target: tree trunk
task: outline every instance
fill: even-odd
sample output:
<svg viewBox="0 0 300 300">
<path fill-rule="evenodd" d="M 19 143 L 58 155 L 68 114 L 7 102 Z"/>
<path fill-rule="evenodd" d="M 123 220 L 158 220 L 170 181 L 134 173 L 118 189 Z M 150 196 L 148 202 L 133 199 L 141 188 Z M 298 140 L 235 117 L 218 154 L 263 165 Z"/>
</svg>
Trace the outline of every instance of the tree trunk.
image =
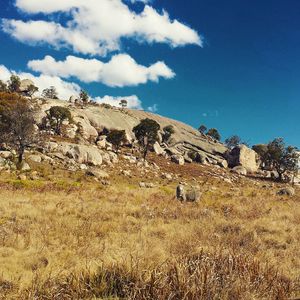
<svg viewBox="0 0 300 300">
<path fill-rule="evenodd" d="M 20 146 L 18 152 L 18 163 L 21 164 L 23 160 L 24 151 L 24 147 L 22 146 Z"/>
</svg>

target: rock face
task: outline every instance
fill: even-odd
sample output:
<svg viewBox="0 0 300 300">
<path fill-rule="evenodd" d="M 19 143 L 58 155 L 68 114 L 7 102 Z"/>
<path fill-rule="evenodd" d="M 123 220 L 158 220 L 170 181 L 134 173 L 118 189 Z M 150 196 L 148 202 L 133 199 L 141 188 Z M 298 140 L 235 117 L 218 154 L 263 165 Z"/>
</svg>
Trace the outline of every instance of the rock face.
<svg viewBox="0 0 300 300">
<path fill-rule="evenodd" d="M 177 186 L 176 191 L 176 198 L 181 201 L 194 202 L 199 201 L 201 197 L 200 189 L 197 187 L 186 187 L 180 184 L 180 185 Z"/>
<path fill-rule="evenodd" d="M 36 114 L 36 119 L 39 123 L 46 114 L 45 112 L 53 106 L 64 106 L 70 109 L 73 119 L 79 131 L 85 139 L 96 141 L 99 134 L 104 129 L 114 129 L 125 130 L 128 140 L 131 141 L 134 137 L 132 130 L 142 119 L 150 118 L 158 122 L 161 128 L 169 125 L 173 126 L 175 132 L 165 148 L 170 150 L 171 154 L 176 154 L 184 156 L 190 150 L 198 152 L 204 157 L 211 161 L 217 162 L 222 160 L 225 153 L 228 149 L 221 143 L 213 141 L 202 135 L 195 129 L 190 126 L 180 122 L 144 111 L 126 109 L 126 111 L 116 108 L 107 108 L 107 106 L 95 105 L 90 105 L 79 108 L 71 104 L 67 101 L 46 99 L 47 101 L 41 103 L 41 110 Z M 157 147 L 156 151 L 160 152 L 162 150 Z"/>
<path fill-rule="evenodd" d="M 227 161 L 230 168 L 233 168 L 237 166 L 241 166 L 245 168 L 248 172 L 255 172 L 258 170 L 259 166 L 257 162 L 257 156 L 255 151 L 251 149 L 244 145 L 240 145 L 235 147 L 232 150 L 226 154 Z"/>
</svg>

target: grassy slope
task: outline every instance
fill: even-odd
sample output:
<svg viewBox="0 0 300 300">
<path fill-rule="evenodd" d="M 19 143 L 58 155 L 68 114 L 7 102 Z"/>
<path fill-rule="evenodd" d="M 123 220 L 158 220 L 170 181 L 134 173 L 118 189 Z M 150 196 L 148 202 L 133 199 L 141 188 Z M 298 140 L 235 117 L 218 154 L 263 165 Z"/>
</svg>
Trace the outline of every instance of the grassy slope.
<svg viewBox="0 0 300 300">
<path fill-rule="evenodd" d="M 172 165 L 161 166 L 182 173 L 182 179 L 193 182 L 191 175 L 199 182 L 204 193 L 201 202 L 197 204 L 190 203 L 182 204 L 174 199 L 175 182 L 155 179 L 159 184 L 153 189 L 139 189 L 138 178 L 125 179 L 112 172 L 112 185 L 106 187 L 79 174 L 48 170 L 46 176 L 40 181 L 16 181 L 12 175 L 2 175 L 0 183 L 0 296 L 4 299 L 99 299 L 114 295 L 120 297 L 142 299 L 166 299 L 169 295 L 173 299 L 277 299 L 285 299 L 296 296 L 299 291 L 300 261 L 299 249 L 300 239 L 300 201 L 299 190 L 292 199 L 275 195 L 277 187 L 262 188 L 263 183 L 241 178 L 234 186 L 206 174 L 211 170 L 193 165 L 183 167 Z M 277 267 L 284 276 L 276 274 Z M 266 263 L 276 269 L 268 269 Z"/>
</svg>

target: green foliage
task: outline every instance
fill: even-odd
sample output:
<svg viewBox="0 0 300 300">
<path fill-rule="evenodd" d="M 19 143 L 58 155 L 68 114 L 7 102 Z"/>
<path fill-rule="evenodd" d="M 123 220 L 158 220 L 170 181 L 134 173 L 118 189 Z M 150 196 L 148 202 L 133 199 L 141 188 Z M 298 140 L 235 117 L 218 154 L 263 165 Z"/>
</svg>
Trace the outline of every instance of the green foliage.
<svg viewBox="0 0 300 300">
<path fill-rule="evenodd" d="M 242 142 L 241 138 L 239 136 L 235 135 L 234 135 L 230 137 L 225 140 L 225 143 L 228 148 L 234 148 L 236 146 L 240 145 Z"/>
<path fill-rule="evenodd" d="M 72 120 L 71 113 L 69 109 L 65 107 L 59 106 L 52 106 L 48 112 L 47 110 L 47 117 L 49 121 L 50 125 L 50 127 L 54 130 L 56 134 L 60 135 L 61 134 L 61 130 L 62 124 L 65 120 L 68 120 L 70 123 Z"/>
<path fill-rule="evenodd" d="M 126 135 L 125 130 L 112 130 L 108 133 L 107 137 L 107 141 L 114 145 L 117 153 L 119 149 L 122 144 L 126 142 Z"/>
<path fill-rule="evenodd" d="M 15 93 L 19 92 L 20 87 L 21 83 L 21 82 L 20 78 L 16 75 L 11 75 L 10 80 L 8 82 L 8 89 L 11 93 Z"/>
<path fill-rule="evenodd" d="M 88 94 L 85 90 L 81 90 L 79 95 L 82 102 L 84 103 L 88 103 L 89 99 L 89 95 Z"/>
<path fill-rule="evenodd" d="M 126 108 L 128 104 L 127 100 L 123 99 L 122 99 L 119 104 L 122 108 Z"/>
<path fill-rule="evenodd" d="M 145 159 L 149 150 L 154 144 L 158 139 L 158 132 L 160 129 L 160 125 L 154 120 L 147 118 L 142 120 L 141 121 L 138 125 L 133 128 L 133 131 L 139 143 L 142 148 L 143 154 L 144 159 Z"/>
<path fill-rule="evenodd" d="M 6 83 L 1 80 L 0 81 L 0 92 L 7 92 L 8 88 Z"/>
<path fill-rule="evenodd" d="M 167 125 L 169 126 L 165 126 L 163 129 L 163 134 L 162 139 L 163 137 L 163 142 L 168 142 L 173 134 L 175 133 L 174 127 L 171 125 Z"/>
<path fill-rule="evenodd" d="M 37 92 L 38 92 L 39 88 L 32 84 L 31 83 L 28 87 L 26 94 L 31 97 Z"/>
<path fill-rule="evenodd" d="M 288 171 L 293 172 L 297 171 L 298 167 L 298 162 L 299 156 L 297 152 L 297 148 L 290 146 L 286 146 L 284 140 L 281 138 L 277 138 L 270 142 L 267 146 L 267 153 L 265 159 L 266 159 L 265 163 L 269 166 L 277 171 L 279 175 L 279 180 L 282 180 L 283 174 Z"/>
<path fill-rule="evenodd" d="M 2 100 L 0 104 L 0 142 L 5 143 L 17 151 L 18 155 L 18 162 L 21 163 L 22 162 L 25 149 L 29 147 L 37 141 L 37 135 L 35 134 L 34 127 L 35 122 L 33 112 L 28 102 L 24 99 L 15 97 L 16 98 L 11 98 L 11 101 Z"/>
<path fill-rule="evenodd" d="M 43 97 L 51 99 L 58 99 L 58 95 L 55 87 L 54 86 L 50 86 L 50 87 L 43 90 L 42 95 Z"/>
<path fill-rule="evenodd" d="M 253 145 L 252 148 L 259 156 L 262 163 L 265 164 L 266 164 L 266 163 L 268 159 L 268 145 L 264 144 L 256 144 L 258 145 Z"/>
<path fill-rule="evenodd" d="M 201 134 L 205 134 L 206 130 L 207 132 L 207 127 L 206 126 L 202 124 L 201 126 L 200 124 L 200 128 L 199 126 L 198 130 Z"/>
<path fill-rule="evenodd" d="M 207 135 L 213 138 L 218 141 L 222 140 L 221 139 L 221 136 L 217 129 L 213 128 L 212 128 L 207 131 Z"/>
</svg>

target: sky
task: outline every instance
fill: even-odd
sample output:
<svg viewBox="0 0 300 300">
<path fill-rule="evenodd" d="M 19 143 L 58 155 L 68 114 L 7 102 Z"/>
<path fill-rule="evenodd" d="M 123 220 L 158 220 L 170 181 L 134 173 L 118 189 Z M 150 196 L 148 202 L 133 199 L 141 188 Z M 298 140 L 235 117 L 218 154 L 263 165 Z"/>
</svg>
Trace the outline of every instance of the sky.
<svg viewBox="0 0 300 300">
<path fill-rule="evenodd" d="M 0 80 L 7 80 L 12 73 L 16 73 L 22 78 L 31 78 L 41 90 L 52 85 L 56 86 L 60 97 L 65 99 L 85 88 L 95 101 L 118 105 L 120 99 L 126 98 L 131 108 L 148 110 L 189 124 L 196 128 L 201 124 L 218 129 L 223 139 L 236 133 L 249 144 L 266 143 L 277 137 L 283 137 L 288 144 L 300 147 L 300 1 L 292 0 L 150 0 L 0 0 Z"/>
</svg>

